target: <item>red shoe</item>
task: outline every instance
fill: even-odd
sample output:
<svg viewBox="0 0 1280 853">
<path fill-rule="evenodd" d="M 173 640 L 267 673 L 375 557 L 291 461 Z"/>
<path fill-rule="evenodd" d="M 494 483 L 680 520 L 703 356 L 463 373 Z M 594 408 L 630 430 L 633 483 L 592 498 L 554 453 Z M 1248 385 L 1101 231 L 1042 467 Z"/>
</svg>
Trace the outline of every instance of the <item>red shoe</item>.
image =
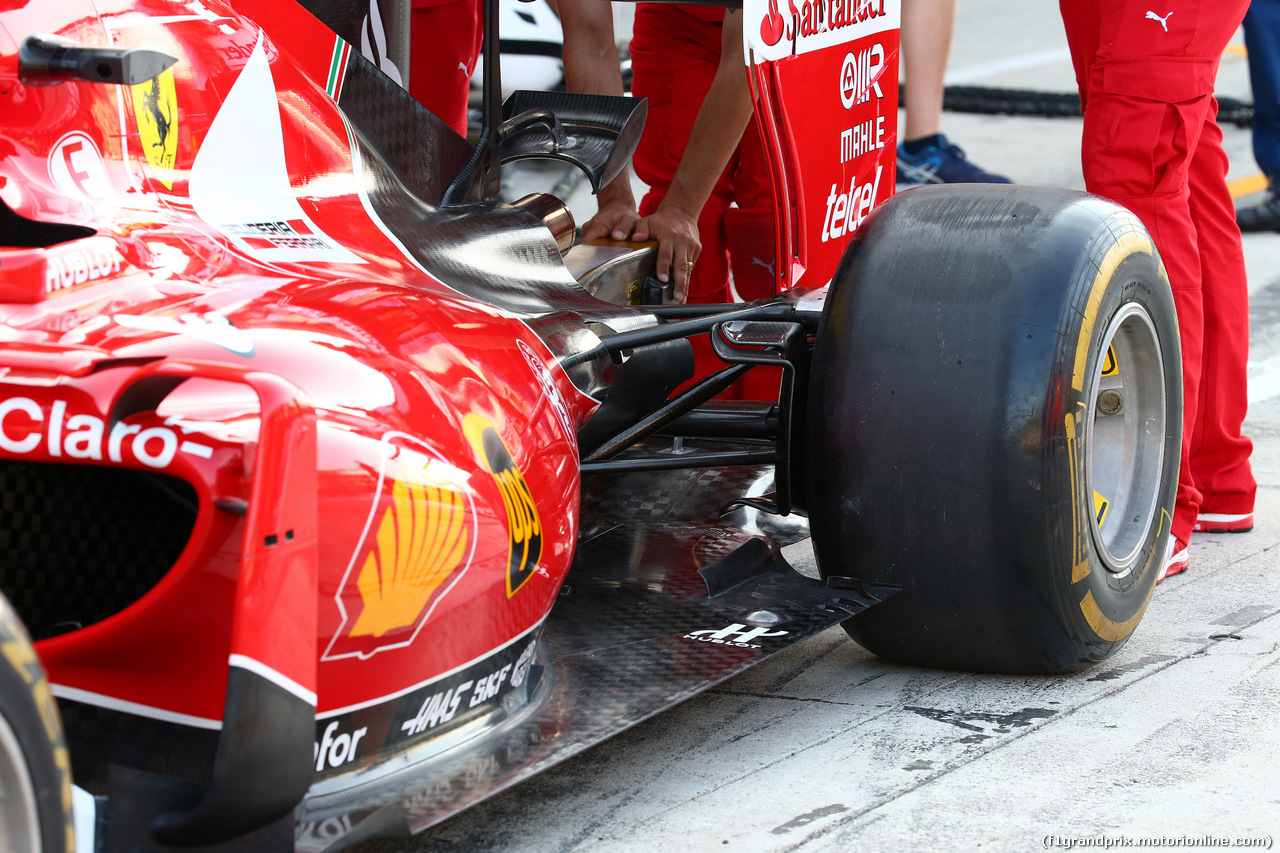
<svg viewBox="0 0 1280 853">
<path fill-rule="evenodd" d="M 1189 566 L 1189 556 L 1187 544 L 1175 538 L 1171 537 L 1169 541 L 1165 562 L 1156 580 L 1157 585 L 1167 577 L 1185 572 Z"/>
<path fill-rule="evenodd" d="M 1243 514 L 1202 513 L 1198 515 L 1194 530 L 1211 533 L 1241 533 L 1251 531 L 1254 526 L 1254 516 L 1252 512 Z"/>
</svg>

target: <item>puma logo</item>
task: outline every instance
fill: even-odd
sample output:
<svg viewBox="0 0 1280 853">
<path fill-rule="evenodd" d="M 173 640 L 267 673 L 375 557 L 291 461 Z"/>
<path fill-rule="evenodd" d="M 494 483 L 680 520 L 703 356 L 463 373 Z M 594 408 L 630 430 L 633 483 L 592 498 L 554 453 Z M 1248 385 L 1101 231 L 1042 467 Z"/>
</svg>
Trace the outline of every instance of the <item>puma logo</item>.
<svg viewBox="0 0 1280 853">
<path fill-rule="evenodd" d="M 774 276 L 774 262 L 767 263 L 756 257 L 752 257 L 752 264 L 764 267 L 768 272 L 770 276 Z"/>
<path fill-rule="evenodd" d="M 1145 16 L 1146 19 L 1158 21 L 1162 26 L 1165 32 L 1168 32 L 1168 27 L 1167 23 L 1173 12 L 1171 12 L 1162 17 L 1152 11 L 1148 11 Z"/>
</svg>

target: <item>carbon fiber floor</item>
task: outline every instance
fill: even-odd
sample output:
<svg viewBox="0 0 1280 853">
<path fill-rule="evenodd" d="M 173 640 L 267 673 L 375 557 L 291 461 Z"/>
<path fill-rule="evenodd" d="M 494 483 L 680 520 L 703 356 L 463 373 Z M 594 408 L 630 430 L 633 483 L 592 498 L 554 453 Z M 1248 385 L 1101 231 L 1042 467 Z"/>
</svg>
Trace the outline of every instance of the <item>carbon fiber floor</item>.
<svg viewBox="0 0 1280 853">
<path fill-rule="evenodd" d="M 720 508 L 746 491 L 761 495 L 771 486 L 767 468 L 596 477 L 585 485 L 583 536 L 568 580 L 543 629 L 536 701 L 528 713 L 448 754 L 427 760 L 398 786 L 385 786 L 358 801 L 350 797 L 342 808 L 306 808 L 298 849 L 322 849 L 319 826 L 338 826 L 353 835 L 422 829 L 708 688 L 870 606 L 892 593 L 845 582 L 839 590 L 796 573 L 780 554 L 780 545 L 808 535 L 803 519 L 777 518 L 741 506 L 724 515 Z"/>
</svg>

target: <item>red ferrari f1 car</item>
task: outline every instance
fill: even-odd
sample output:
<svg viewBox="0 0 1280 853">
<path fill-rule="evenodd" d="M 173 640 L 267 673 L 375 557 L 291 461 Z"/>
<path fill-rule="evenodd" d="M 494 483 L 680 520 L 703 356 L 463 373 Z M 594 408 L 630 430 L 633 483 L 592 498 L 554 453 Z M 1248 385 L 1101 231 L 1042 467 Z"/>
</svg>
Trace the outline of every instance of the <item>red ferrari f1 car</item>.
<svg viewBox="0 0 1280 853">
<path fill-rule="evenodd" d="M 777 295 L 744 305 L 670 305 L 644 278 L 652 247 L 573 245 L 574 224 L 561 200 L 541 193 L 507 204 L 496 199 L 504 162 L 544 156 L 576 164 L 598 189 L 626 164 L 643 120 L 644 102 L 521 91 L 500 105 L 497 56 L 486 57 L 484 127 L 470 144 L 413 100 L 359 50 L 391 43 L 381 18 L 347 2 L 260 0 L 71 0 L 0 4 L 0 844 L 5 852 L 340 848 L 361 838 L 420 829 L 838 622 L 873 653 L 917 665 L 1015 672 L 1068 672 L 1108 657 L 1141 620 L 1166 546 L 1180 440 L 1179 350 L 1170 291 L 1151 239 L 1127 211 L 1080 193 L 1010 187 L 917 189 L 893 197 L 898 9 L 893 0 L 745 0 L 745 50 L 777 204 Z M 777 399 L 751 403 L 718 399 L 746 371 L 780 373 Z M 780 550 L 811 535 L 821 579 L 798 575 Z M 723 366 L 694 378 L 690 339 L 707 338 Z"/>
</svg>

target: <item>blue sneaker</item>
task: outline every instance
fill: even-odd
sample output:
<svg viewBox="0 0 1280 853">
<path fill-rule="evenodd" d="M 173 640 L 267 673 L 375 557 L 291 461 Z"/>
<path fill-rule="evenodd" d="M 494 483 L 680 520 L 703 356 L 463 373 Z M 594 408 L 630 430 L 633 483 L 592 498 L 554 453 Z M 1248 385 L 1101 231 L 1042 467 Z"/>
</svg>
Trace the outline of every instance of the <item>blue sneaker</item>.
<svg viewBox="0 0 1280 853">
<path fill-rule="evenodd" d="M 937 134 L 938 144 L 928 146 L 914 155 L 908 155 L 903 145 L 899 145 L 897 151 L 897 181 L 900 186 L 904 184 L 981 183 L 1012 183 L 1008 178 L 987 172 L 967 160 L 963 150 L 950 142 L 943 134 Z"/>
<path fill-rule="evenodd" d="M 1237 222 L 1242 232 L 1262 232 L 1275 231 L 1280 232 L 1280 176 L 1269 176 L 1269 187 L 1267 195 L 1264 201 L 1254 206 L 1241 209 L 1237 211 Z"/>
</svg>

